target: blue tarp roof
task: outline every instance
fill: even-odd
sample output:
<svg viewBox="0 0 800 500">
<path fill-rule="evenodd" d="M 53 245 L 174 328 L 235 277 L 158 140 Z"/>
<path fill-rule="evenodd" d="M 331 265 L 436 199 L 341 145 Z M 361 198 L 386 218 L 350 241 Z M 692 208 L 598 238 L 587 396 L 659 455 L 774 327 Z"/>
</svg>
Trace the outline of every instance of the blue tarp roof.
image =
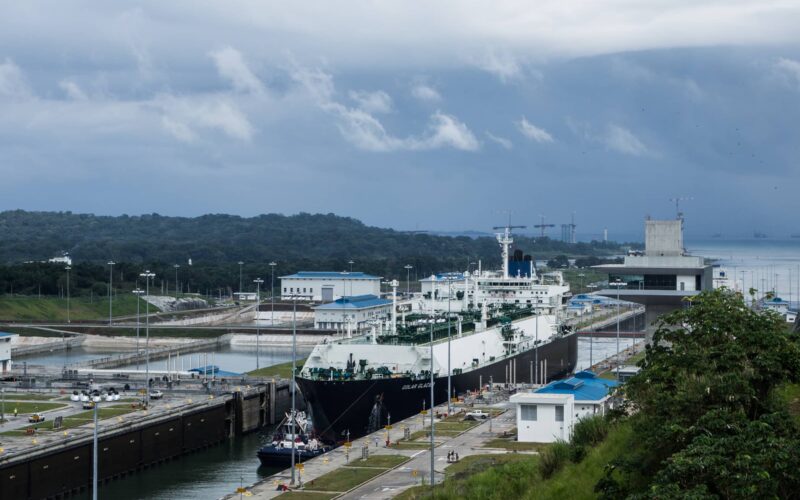
<svg viewBox="0 0 800 500">
<path fill-rule="evenodd" d="M 281 279 L 288 278 L 331 278 L 354 279 L 362 279 L 375 280 L 380 279 L 380 277 L 360 272 L 349 272 L 345 271 L 341 272 L 323 271 L 300 271 L 291 275 L 282 276 Z"/>
<path fill-rule="evenodd" d="M 577 373 L 568 379 L 556 380 L 533 392 L 545 394 L 572 394 L 576 400 L 583 401 L 600 401 L 610 393 L 612 389 L 619 385 L 617 381 L 598 378 L 593 372 L 586 370 Z"/>
<path fill-rule="evenodd" d="M 313 309 L 327 309 L 331 310 L 354 309 L 359 309 L 378 306 L 388 305 L 393 302 L 390 300 L 380 298 L 374 295 L 361 295 L 357 296 L 348 296 L 340 298 L 333 302 L 317 306 Z"/>
</svg>

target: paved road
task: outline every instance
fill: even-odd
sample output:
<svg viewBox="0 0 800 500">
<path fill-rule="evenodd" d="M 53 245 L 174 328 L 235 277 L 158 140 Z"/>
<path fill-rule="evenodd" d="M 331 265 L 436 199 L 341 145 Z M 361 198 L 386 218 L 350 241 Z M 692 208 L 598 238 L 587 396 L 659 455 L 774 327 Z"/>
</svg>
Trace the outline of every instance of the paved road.
<svg viewBox="0 0 800 500">
<path fill-rule="evenodd" d="M 515 416 L 513 411 L 507 411 L 491 421 L 492 432 L 489 431 L 490 423 L 486 421 L 458 436 L 448 439 L 435 449 L 435 479 L 438 484 L 444 479 L 444 470 L 450 465 L 447 461 L 447 454 L 454 450 L 461 458 L 471 455 L 493 453 L 506 453 L 506 450 L 491 450 L 480 447 L 481 444 L 495 437 L 500 433 L 510 430 L 515 427 Z M 426 483 L 430 475 L 430 451 L 415 452 L 412 460 L 384 475 L 369 482 L 365 483 L 340 498 L 345 499 L 367 499 L 371 500 L 390 499 L 397 495 L 406 489 L 419 484 L 424 475 Z M 412 475 L 413 470 L 417 470 L 417 476 Z"/>
</svg>

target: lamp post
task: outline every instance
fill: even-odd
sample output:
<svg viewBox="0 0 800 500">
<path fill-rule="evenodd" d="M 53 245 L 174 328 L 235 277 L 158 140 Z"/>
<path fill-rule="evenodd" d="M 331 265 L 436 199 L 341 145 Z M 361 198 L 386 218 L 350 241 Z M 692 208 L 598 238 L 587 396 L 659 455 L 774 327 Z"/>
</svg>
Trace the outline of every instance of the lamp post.
<svg viewBox="0 0 800 500">
<path fill-rule="evenodd" d="M 238 263 L 239 267 L 239 287 L 238 291 L 240 295 L 242 291 L 242 267 L 244 263 L 243 261 L 239 261 Z M 240 300 L 241 300 L 241 295 L 239 296 Z"/>
<path fill-rule="evenodd" d="M 173 266 L 175 270 L 175 295 L 176 301 L 178 298 L 178 270 L 180 267 L 179 263 Z"/>
<path fill-rule="evenodd" d="M 291 388 L 291 404 L 292 432 L 292 445 L 291 468 L 291 484 L 295 484 L 295 464 L 296 432 L 295 427 L 296 421 L 295 398 L 296 389 L 295 388 L 296 354 L 296 310 L 297 296 L 293 295 L 292 334 L 292 370 L 290 386 Z"/>
<path fill-rule="evenodd" d="M 434 472 L 435 451 L 434 432 L 435 431 L 434 420 L 435 397 L 434 390 L 434 341 L 433 330 L 434 322 L 432 317 L 430 327 L 430 396 L 431 400 L 430 407 L 430 454 L 430 476 L 432 491 L 435 483 Z"/>
<path fill-rule="evenodd" d="M 70 274 L 71 266 L 66 266 L 65 269 L 67 272 L 67 324 L 71 323 L 70 314 Z"/>
<path fill-rule="evenodd" d="M 412 265 L 408 264 L 407 265 L 403 267 L 407 270 L 407 297 L 410 296 L 410 271 L 413 267 Z"/>
<path fill-rule="evenodd" d="M 139 369 L 139 362 L 140 346 L 139 342 L 140 322 L 140 296 L 145 292 L 137 287 L 133 292 L 137 297 L 137 317 L 136 326 L 136 349 L 137 357 L 136 355 L 137 365 L 137 372 Z"/>
<path fill-rule="evenodd" d="M 448 395 L 447 404 L 447 409 L 448 417 L 451 413 L 451 398 L 452 394 L 451 383 L 451 314 L 452 276 L 448 275 L 448 315 L 447 322 L 448 328 L 447 332 L 448 338 L 448 354 L 447 359 L 448 365 L 447 369 L 448 373 L 447 384 L 447 391 Z"/>
<path fill-rule="evenodd" d="M 98 500 L 98 407 L 100 399 L 99 396 L 95 402 L 94 396 L 91 398 L 94 403 L 94 415 L 93 450 L 93 461 L 92 490 L 92 500 Z"/>
<path fill-rule="evenodd" d="M 116 263 L 110 260 L 108 263 L 110 269 L 109 270 L 109 326 L 113 325 L 112 324 L 113 300 L 113 267 Z"/>
<path fill-rule="evenodd" d="M 271 287 L 270 291 L 271 303 L 271 327 L 274 327 L 274 271 L 277 264 L 274 260 L 268 264 L 271 268 Z"/>
<path fill-rule="evenodd" d="M 354 261 L 353 260 L 349 260 L 348 263 L 350 266 L 350 271 L 352 274 L 353 268 Z"/>
<path fill-rule="evenodd" d="M 256 369 L 258 370 L 260 367 L 259 358 L 260 346 L 259 342 L 260 334 L 259 322 L 260 302 L 260 286 L 265 280 L 258 278 L 253 281 L 257 284 L 257 298 L 256 317 L 255 315 L 256 323 Z"/>
<path fill-rule="evenodd" d="M 584 279 L 586 275 L 583 273 L 579 273 L 578 276 L 580 279 L 580 284 L 579 293 L 583 293 L 583 288 Z"/>
<path fill-rule="evenodd" d="M 617 351 L 616 356 L 616 371 L 617 381 L 619 381 L 620 350 L 620 289 L 625 283 L 618 278 L 612 283 L 608 283 L 612 286 L 615 286 L 617 290 L 617 314 L 616 337 L 616 347 Z"/>
<path fill-rule="evenodd" d="M 149 301 L 146 300 L 146 345 L 145 349 L 146 353 L 146 399 L 145 397 L 146 406 L 149 407 L 150 395 L 149 365 Z M 140 276 L 145 278 L 146 282 L 145 296 L 149 298 L 149 287 L 150 279 L 155 277 L 155 274 L 147 270 L 145 272 L 140 274 Z"/>
</svg>

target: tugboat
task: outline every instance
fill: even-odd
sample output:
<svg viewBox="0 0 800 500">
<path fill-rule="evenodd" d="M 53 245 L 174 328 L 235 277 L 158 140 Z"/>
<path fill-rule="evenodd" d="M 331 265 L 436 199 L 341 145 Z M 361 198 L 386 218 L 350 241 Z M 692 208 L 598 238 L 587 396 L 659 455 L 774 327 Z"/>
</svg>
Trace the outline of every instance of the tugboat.
<svg viewBox="0 0 800 500">
<path fill-rule="evenodd" d="M 331 449 L 323 444 L 314 436 L 313 427 L 303 411 L 288 412 L 276 430 L 271 443 L 264 446 L 256 453 L 262 465 L 269 466 L 290 466 L 292 453 L 292 440 L 295 444 L 295 463 L 301 463 L 321 455 Z M 292 417 L 294 417 L 294 425 L 292 425 Z"/>
</svg>

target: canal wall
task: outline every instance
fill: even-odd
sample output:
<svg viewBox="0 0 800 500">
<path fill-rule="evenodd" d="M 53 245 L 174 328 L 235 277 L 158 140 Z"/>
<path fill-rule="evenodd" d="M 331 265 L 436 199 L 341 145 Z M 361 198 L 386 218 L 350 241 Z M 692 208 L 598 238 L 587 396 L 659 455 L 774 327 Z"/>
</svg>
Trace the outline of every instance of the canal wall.
<svg viewBox="0 0 800 500">
<path fill-rule="evenodd" d="M 204 351 L 214 350 L 218 347 L 230 344 L 230 333 L 216 338 L 183 343 L 177 345 L 155 349 L 150 348 L 149 357 L 150 361 L 161 359 L 180 354 Z M 86 368 L 111 369 L 131 365 L 137 363 L 145 363 L 148 355 L 143 352 L 138 353 L 131 353 L 94 359 L 86 362 L 72 364 L 68 368 L 75 369 Z M 142 350 L 144 347 L 144 342 L 142 342 Z"/>
<path fill-rule="evenodd" d="M 232 436 L 255 431 L 283 416 L 289 404 L 289 381 L 282 380 L 249 387 L 227 394 L 189 404 L 184 404 L 172 409 L 118 422 L 111 419 L 102 421 L 98 434 L 98 473 L 100 482 L 106 482 L 217 444 Z M 91 430 L 75 428 L 69 431 L 69 437 L 60 438 L 56 433 L 41 437 L 41 444 L 18 449 L 5 450 L 0 457 L 0 499 L 33 499 L 69 496 L 90 488 L 92 480 L 93 438 Z"/>
</svg>

